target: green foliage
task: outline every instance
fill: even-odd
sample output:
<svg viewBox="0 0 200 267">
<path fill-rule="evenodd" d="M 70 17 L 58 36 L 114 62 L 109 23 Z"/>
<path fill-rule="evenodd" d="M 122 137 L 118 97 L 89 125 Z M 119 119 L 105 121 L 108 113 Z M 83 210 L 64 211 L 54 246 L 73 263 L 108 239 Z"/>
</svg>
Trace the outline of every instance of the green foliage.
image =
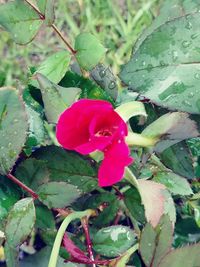
<svg viewBox="0 0 200 267">
<path fill-rule="evenodd" d="M 200 113 L 199 102 L 199 93 L 198 89 L 199 77 L 198 63 L 199 55 L 198 51 L 199 37 L 196 33 L 198 31 L 199 23 L 199 13 L 192 13 L 191 14 L 180 17 L 163 24 L 159 28 L 154 30 L 143 42 L 132 57 L 129 63 L 124 66 L 120 76 L 121 76 L 122 80 L 140 94 L 161 106 L 174 110 L 175 109 L 192 113 Z"/>
<path fill-rule="evenodd" d="M 34 38 L 42 24 L 42 19 L 41 21 L 40 17 L 33 9 L 29 8 L 28 4 L 21 0 L 18 0 L 4 4 L 0 6 L 0 23 L 11 35 L 13 39 L 16 43 L 22 44 L 26 44 L 30 42 Z"/>
<path fill-rule="evenodd" d="M 187 246 L 200 241 L 199 231 L 200 221 L 199 175 L 200 160 L 198 150 L 200 125 L 199 120 L 199 36 L 197 32 L 199 25 L 199 11 L 200 5 L 197 0 L 175 0 L 172 6 L 171 0 L 165 0 L 152 25 L 144 31 L 134 46 L 131 60 L 124 66 L 120 76 L 127 86 L 119 81 L 118 76 L 114 74 L 129 56 L 133 42 L 145 24 L 149 23 L 157 12 L 151 8 L 155 1 L 137 1 L 137 5 L 127 0 L 121 7 L 121 1 L 97 1 L 94 5 L 88 0 L 82 2 L 69 0 L 67 5 L 60 3 L 56 6 L 56 13 L 59 23 L 55 19 L 53 0 L 24 1 L 18 0 L 0 5 L 0 24 L 17 43 L 24 44 L 30 42 L 43 24 L 40 33 L 33 43 L 13 53 L 15 48 L 5 32 L 0 37 L 4 44 L 0 46 L 0 51 L 4 50 L 0 72 L 0 85 L 12 84 L 14 76 L 19 82 L 20 93 L 11 87 L 0 88 L 0 174 L 0 208 L 0 254 L 4 250 L 8 267 L 56 266 L 83 267 L 90 265 L 116 267 L 134 266 L 141 267 L 143 263 L 148 267 L 183 266 L 190 267 L 199 263 L 199 244 Z M 56 138 L 56 124 L 61 113 L 77 100 L 82 98 L 107 100 L 112 104 L 116 111 L 126 123 L 130 123 L 129 133 L 125 140 L 130 147 L 130 152 L 135 161 L 125 170 L 124 179 L 114 186 L 100 188 L 97 180 L 100 162 L 93 154 L 86 156 L 59 147 Z M 52 43 L 55 38 L 60 38 L 67 49 L 60 48 L 61 44 L 56 41 Z M 67 232 L 69 239 L 65 238 L 65 248 L 61 246 L 63 235 Z M 17 70 L 16 65 L 23 66 L 22 71 Z M 28 76 L 27 65 L 32 66 Z M 11 54 L 6 61 L 7 50 Z M 106 50 L 99 40 L 105 43 Z M 72 263 L 64 263 L 70 259 Z M 184 111 L 196 114 L 190 115 Z"/>
<path fill-rule="evenodd" d="M 24 105 L 17 91 L 13 88 L 2 87 L 4 88 L 0 88 L 0 131 L 1 135 L 0 142 L 0 174 L 7 174 L 15 163 L 22 149 L 25 142 L 27 136 L 27 132 L 28 124 Z"/>
<path fill-rule="evenodd" d="M 76 58 L 81 67 L 86 70 L 90 70 L 96 66 L 105 54 L 106 50 L 103 46 L 95 36 L 89 33 L 81 33 L 76 37 L 75 42 Z"/>
<path fill-rule="evenodd" d="M 99 254 L 109 257 L 112 257 L 117 256 L 121 254 L 131 247 L 135 242 L 135 235 L 133 231 L 129 228 L 124 226 L 111 226 L 99 230 L 93 237 L 94 250 Z"/>
<path fill-rule="evenodd" d="M 66 206 L 68 206 L 77 199 L 80 195 L 80 191 L 73 185 L 63 182 L 49 182 L 47 183 L 42 185 L 38 188 L 38 192 L 39 198 L 43 204 L 47 205 L 48 208 L 63 208 Z"/>
<path fill-rule="evenodd" d="M 17 246 L 19 246 L 30 234 L 33 228 L 35 221 L 35 210 L 33 202 L 33 199 L 29 198 L 24 198 L 16 203 L 13 207 L 9 213 L 6 226 L 5 227 L 5 233 L 6 239 L 5 250 L 7 266 L 9 267 L 18 265 L 18 259 Z"/>
</svg>

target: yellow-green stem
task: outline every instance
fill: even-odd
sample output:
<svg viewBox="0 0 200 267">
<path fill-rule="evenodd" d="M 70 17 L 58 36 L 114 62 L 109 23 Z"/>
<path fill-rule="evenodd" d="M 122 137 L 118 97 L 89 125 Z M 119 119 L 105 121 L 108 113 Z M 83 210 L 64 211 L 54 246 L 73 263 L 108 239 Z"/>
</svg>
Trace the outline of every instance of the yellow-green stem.
<svg viewBox="0 0 200 267">
<path fill-rule="evenodd" d="M 60 227 L 56 236 L 50 258 L 49 262 L 48 267 L 56 267 L 60 248 L 64 233 L 65 233 L 66 229 L 71 221 L 75 220 L 76 219 L 80 219 L 84 217 L 88 217 L 92 215 L 94 212 L 95 211 L 89 209 L 81 212 L 74 212 L 70 214 L 65 218 Z"/>
<path fill-rule="evenodd" d="M 132 132 L 129 132 L 127 137 L 126 138 L 126 143 L 130 146 L 135 146 L 148 147 L 153 146 L 157 143 L 158 139 L 156 138 L 152 138 L 144 136 L 143 135 Z"/>
</svg>

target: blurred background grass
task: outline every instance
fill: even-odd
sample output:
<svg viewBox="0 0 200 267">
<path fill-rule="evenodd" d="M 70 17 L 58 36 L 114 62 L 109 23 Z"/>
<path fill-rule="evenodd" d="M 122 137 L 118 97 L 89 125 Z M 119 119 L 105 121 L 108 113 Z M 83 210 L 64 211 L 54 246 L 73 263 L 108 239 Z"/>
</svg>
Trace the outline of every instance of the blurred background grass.
<svg viewBox="0 0 200 267">
<path fill-rule="evenodd" d="M 111 66 L 115 74 L 119 73 L 120 65 L 128 61 L 134 43 L 142 31 L 150 24 L 157 12 L 161 0 L 55 0 L 55 7 L 56 19 L 55 23 L 67 38 L 72 45 L 75 38 L 80 32 L 90 32 L 97 36 L 108 50 L 105 60 L 105 63 Z M 53 33 L 51 28 L 43 28 L 39 33 L 33 42 L 25 46 L 19 46 L 13 42 L 8 33 L 0 29 L 0 57 L 1 61 L 0 68 L 0 85 L 4 82 L 5 85 L 10 85 L 17 86 L 17 80 L 23 83 L 26 81 L 29 67 L 36 65 L 48 55 L 62 47 L 66 48 L 60 39 Z M 1 5 L 6 0 L 0 0 Z"/>
</svg>

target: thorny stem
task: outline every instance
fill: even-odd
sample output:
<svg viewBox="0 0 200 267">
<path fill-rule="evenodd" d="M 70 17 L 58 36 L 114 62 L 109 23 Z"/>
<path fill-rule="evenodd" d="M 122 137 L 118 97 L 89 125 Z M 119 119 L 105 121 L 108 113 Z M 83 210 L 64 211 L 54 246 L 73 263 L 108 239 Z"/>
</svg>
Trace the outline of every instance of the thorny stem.
<svg viewBox="0 0 200 267">
<path fill-rule="evenodd" d="M 58 28 L 57 28 L 55 24 L 52 24 L 50 25 L 52 28 L 57 34 L 65 44 L 70 52 L 74 55 L 76 54 L 76 52 L 69 43 Z M 35 12 L 37 12 L 41 20 L 45 20 L 45 15 L 41 13 L 39 9 L 32 3 L 28 0 L 25 0 L 26 3 L 30 5 Z"/>
<path fill-rule="evenodd" d="M 83 217 L 81 220 L 82 225 L 84 230 L 86 239 L 87 247 L 89 258 L 93 261 L 94 261 L 94 258 L 92 248 L 92 242 L 90 236 L 88 224 L 88 219 L 87 217 Z M 96 264 L 93 263 L 92 266 L 92 267 L 96 267 Z"/>
<path fill-rule="evenodd" d="M 56 238 L 54 242 L 53 248 L 51 254 L 49 262 L 48 267 L 56 267 L 57 263 L 57 261 L 61 244 L 64 234 L 70 222 L 76 219 L 80 219 L 86 216 L 90 216 L 95 212 L 92 210 L 84 210 L 86 211 L 78 212 L 74 212 L 70 214 L 65 218 L 60 227 L 57 233 Z"/>
<path fill-rule="evenodd" d="M 38 195 L 31 189 L 20 181 L 14 176 L 10 173 L 7 175 L 8 178 L 18 185 L 23 189 L 29 193 L 30 193 L 33 198 L 34 199 L 38 199 Z"/>
</svg>

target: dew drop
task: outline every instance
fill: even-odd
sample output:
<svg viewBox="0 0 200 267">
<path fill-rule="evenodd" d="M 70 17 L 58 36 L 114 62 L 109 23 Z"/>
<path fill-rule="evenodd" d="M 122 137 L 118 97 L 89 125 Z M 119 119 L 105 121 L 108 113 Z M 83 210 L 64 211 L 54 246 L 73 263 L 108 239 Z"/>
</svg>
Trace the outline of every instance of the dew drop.
<svg viewBox="0 0 200 267">
<path fill-rule="evenodd" d="M 198 73 L 197 72 L 194 76 L 196 80 L 197 78 L 199 81 L 200 77 L 200 74 Z"/>
<path fill-rule="evenodd" d="M 189 98 L 193 98 L 194 97 L 194 93 L 192 92 L 191 91 L 188 95 Z"/>
<path fill-rule="evenodd" d="M 106 71 L 105 70 L 101 70 L 99 73 L 100 77 L 102 77 L 102 78 L 106 75 Z"/>
<path fill-rule="evenodd" d="M 188 21 L 188 22 L 185 27 L 185 28 L 190 30 L 191 28 L 192 30 L 192 23 Z"/>
<path fill-rule="evenodd" d="M 142 65 L 145 66 L 146 64 L 146 62 L 144 61 L 142 61 Z"/>
<path fill-rule="evenodd" d="M 191 107 L 192 105 L 189 101 L 185 100 L 181 102 L 183 103 L 182 104 L 188 107 Z"/>
<path fill-rule="evenodd" d="M 150 243 L 148 243 L 148 246 L 151 247 L 153 245 Z"/>
<path fill-rule="evenodd" d="M 191 42 L 189 41 L 183 41 L 182 44 L 183 47 L 186 48 L 190 46 L 191 44 Z"/>
<path fill-rule="evenodd" d="M 196 39 L 197 38 L 199 34 L 197 33 L 191 35 L 191 39 Z"/>
<path fill-rule="evenodd" d="M 108 88 L 112 90 L 113 89 L 115 88 L 116 84 L 114 81 L 111 81 L 108 86 Z"/>
</svg>

